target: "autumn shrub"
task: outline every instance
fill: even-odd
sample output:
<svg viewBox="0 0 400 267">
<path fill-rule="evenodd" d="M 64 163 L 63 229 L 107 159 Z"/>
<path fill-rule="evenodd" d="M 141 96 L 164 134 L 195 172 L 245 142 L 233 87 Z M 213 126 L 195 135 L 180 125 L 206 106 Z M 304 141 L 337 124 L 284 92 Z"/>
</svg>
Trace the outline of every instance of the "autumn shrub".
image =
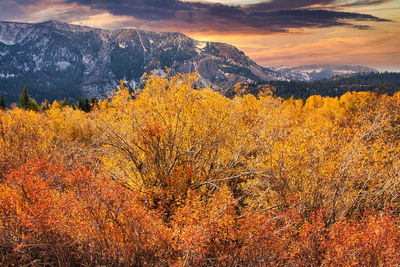
<svg viewBox="0 0 400 267">
<path fill-rule="evenodd" d="M 0 179 L 10 170 L 18 167 L 34 158 L 45 158 L 49 153 L 49 148 L 46 141 L 46 120 L 42 114 L 32 111 L 28 111 L 17 108 L 12 110 L 0 111 L 0 151 L 1 155 L 0 160 Z"/>
<path fill-rule="evenodd" d="M 149 211 L 141 203 L 136 201 L 136 193 L 107 178 L 96 177 L 90 172 L 82 168 L 68 172 L 60 166 L 53 165 L 43 161 L 33 161 L 10 173 L 1 186 L 0 211 L 1 240 L 0 244 L 3 255 L 3 264 L 9 263 L 64 266 L 75 264 L 139 264 L 166 261 L 169 236 L 169 231 L 163 225 L 157 214 Z"/>
<path fill-rule="evenodd" d="M 56 106 L 53 106 L 45 112 L 36 112 L 17 108 L 0 112 L 0 180 L 10 169 L 15 169 L 24 164 L 36 158 L 44 159 L 54 163 L 58 163 L 73 168 L 80 164 L 84 164 L 87 168 L 96 169 L 99 163 L 99 155 L 100 139 L 98 131 L 90 116 L 85 116 L 83 112 L 67 107 L 60 109 Z"/>
<path fill-rule="evenodd" d="M 186 262 L 191 265 L 203 265 L 212 264 L 232 257 L 235 252 L 237 234 L 236 221 L 236 201 L 232 196 L 230 191 L 225 188 L 216 192 L 207 200 L 202 200 L 198 194 L 191 195 L 187 201 L 186 205 L 178 208 L 172 220 L 173 237 L 182 264 Z"/>
<path fill-rule="evenodd" d="M 272 91 L 265 90 L 257 96 L 244 95 L 244 90 L 230 99 L 210 89 L 193 89 L 198 77 L 194 74 L 173 76 L 147 76 L 144 88 L 131 93 L 123 81 L 111 97 L 100 102 L 88 113 L 55 103 L 39 113 L 18 108 L 0 111 L 0 265 L 83 265 L 140 266 L 144 265 L 175 266 L 318 266 L 356 265 L 363 266 L 398 266 L 400 197 L 400 92 L 390 96 L 371 92 L 349 93 L 337 98 L 313 96 L 306 100 L 284 99 L 273 96 Z"/>
<path fill-rule="evenodd" d="M 3 184 L 1 184 L 0 202 L 1 248 L 3 256 L 2 264 L 40 264 L 66 265 L 70 264 L 73 259 L 72 255 L 75 245 L 72 236 L 69 235 L 64 226 L 66 222 L 67 218 L 61 204 L 61 198 L 59 197 L 57 187 L 62 186 L 62 178 L 63 174 L 56 168 L 49 166 L 44 161 L 37 161 L 23 166 L 7 175 Z"/>
<path fill-rule="evenodd" d="M 327 242 L 327 251 L 323 262 L 327 265 L 355 266 L 398 266 L 400 263 L 400 257 L 398 252 L 400 248 L 400 226 L 398 217 L 388 214 L 382 215 L 367 215 L 359 221 L 341 221 L 332 226 L 330 230 Z"/>
</svg>

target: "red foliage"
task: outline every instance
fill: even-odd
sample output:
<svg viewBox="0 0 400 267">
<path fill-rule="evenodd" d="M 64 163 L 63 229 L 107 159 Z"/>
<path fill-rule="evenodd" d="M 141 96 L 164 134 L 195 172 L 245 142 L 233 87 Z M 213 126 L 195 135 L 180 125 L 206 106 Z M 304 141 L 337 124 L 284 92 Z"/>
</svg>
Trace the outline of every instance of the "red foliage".
<svg viewBox="0 0 400 267">
<path fill-rule="evenodd" d="M 137 200 L 137 193 L 108 178 L 96 177 L 82 167 L 73 171 L 68 171 L 60 167 L 38 160 L 23 166 L 9 174 L 1 187 L 0 198 L 1 249 L 13 263 L 18 258 L 18 263 L 53 264 L 64 266 L 77 262 L 95 264 L 101 264 L 110 263 L 114 264 L 146 262 L 155 261 L 160 263 L 163 259 L 163 247 L 168 247 L 169 233 L 155 213 L 148 210 Z"/>
<path fill-rule="evenodd" d="M 378 215 L 366 215 L 359 221 L 342 221 L 327 227 L 325 212 L 316 212 L 305 220 L 295 207 L 281 212 L 269 214 L 242 209 L 227 186 L 206 197 L 195 191 L 188 190 L 186 200 L 175 207 L 169 221 L 163 220 L 163 208 L 150 210 L 143 201 L 139 192 L 132 190 L 129 186 L 106 177 L 99 177 L 81 167 L 75 170 L 68 170 L 38 159 L 11 172 L 0 186 L 0 248 L 2 265 L 16 264 L 65 266 L 74 264 L 93 265 L 199 265 L 264 265 L 313 266 L 323 265 L 394 266 L 400 265 L 400 222 L 398 217 L 390 214 Z"/>
<path fill-rule="evenodd" d="M 327 244 L 327 251 L 325 259 L 326 263 L 332 265 L 344 265 L 348 266 L 352 265 L 363 266 L 398 266 L 400 263 L 400 223 L 399 219 L 388 214 L 380 216 L 368 215 L 359 222 L 353 222 L 343 221 L 338 223 L 333 226 L 329 234 L 329 238 Z"/>
</svg>

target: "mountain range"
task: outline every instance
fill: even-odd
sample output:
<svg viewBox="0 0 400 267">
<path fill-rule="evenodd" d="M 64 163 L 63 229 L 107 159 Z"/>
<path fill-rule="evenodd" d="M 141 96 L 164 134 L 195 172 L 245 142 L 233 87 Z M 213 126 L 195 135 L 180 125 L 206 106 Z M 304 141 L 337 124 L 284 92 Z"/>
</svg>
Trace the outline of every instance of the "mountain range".
<svg viewBox="0 0 400 267">
<path fill-rule="evenodd" d="M 65 98 L 74 101 L 81 96 L 92 97 L 105 97 L 113 91 L 120 80 L 125 80 L 132 89 L 140 85 L 143 74 L 152 72 L 163 73 L 166 67 L 171 68 L 171 74 L 196 72 L 200 74 L 200 85 L 208 85 L 217 90 L 231 88 L 238 82 L 254 83 L 275 80 L 288 80 L 297 79 L 310 80 L 339 73 L 332 69 L 327 70 L 327 66 L 313 66 L 293 68 L 266 68 L 257 64 L 234 46 L 223 43 L 197 41 L 183 34 L 174 32 L 153 32 L 134 29 L 106 30 L 70 24 L 57 21 L 34 23 L 0 22 L 0 92 L 9 104 L 16 101 L 23 87 L 27 86 L 32 97 L 39 101 Z M 360 67 L 353 67 L 354 72 L 373 71 L 374 70 Z M 349 72 L 352 68 L 347 66 Z"/>
<path fill-rule="evenodd" d="M 359 73 L 365 73 L 378 72 L 377 70 L 369 67 L 361 66 L 340 65 L 322 64 L 315 64 L 311 65 L 305 65 L 293 67 L 284 66 L 274 67 L 270 68 L 279 73 L 277 74 L 283 78 L 278 80 L 301 81 L 312 81 L 332 78 L 336 76 L 356 74 Z"/>
<path fill-rule="evenodd" d="M 207 85 L 211 84 L 215 88 L 228 88 L 239 82 L 263 81 L 276 79 L 276 72 L 258 65 L 235 47 L 227 44 L 197 41 L 180 33 L 151 32 L 134 29 L 112 30 L 105 30 L 76 25 L 55 21 L 49 21 L 44 23 L 30 24 L 26 23 L 0 22 L 0 92 L 9 101 L 15 101 L 25 84 L 29 91 L 37 100 L 62 98 L 67 96 L 71 99 L 75 99 L 80 96 L 88 96 L 105 97 L 115 88 L 119 80 L 126 80 L 131 87 L 139 85 L 143 73 L 154 71 L 159 74 L 167 67 L 175 73 L 199 72 L 202 84 Z"/>
</svg>

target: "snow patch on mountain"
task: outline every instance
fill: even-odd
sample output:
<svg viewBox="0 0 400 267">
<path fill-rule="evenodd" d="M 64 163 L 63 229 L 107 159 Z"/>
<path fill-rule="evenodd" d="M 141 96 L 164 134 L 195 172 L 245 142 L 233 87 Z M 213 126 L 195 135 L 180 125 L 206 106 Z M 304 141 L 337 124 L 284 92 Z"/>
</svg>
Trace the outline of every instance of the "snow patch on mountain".
<svg viewBox="0 0 400 267">
<path fill-rule="evenodd" d="M 70 67 L 72 66 L 70 62 L 64 61 L 59 61 L 61 62 L 56 62 L 56 64 L 55 65 L 59 68 L 57 69 L 62 71 L 65 70 Z"/>
<path fill-rule="evenodd" d="M 0 73 L 0 78 L 13 78 L 17 76 L 14 74 L 4 73 Z"/>
</svg>

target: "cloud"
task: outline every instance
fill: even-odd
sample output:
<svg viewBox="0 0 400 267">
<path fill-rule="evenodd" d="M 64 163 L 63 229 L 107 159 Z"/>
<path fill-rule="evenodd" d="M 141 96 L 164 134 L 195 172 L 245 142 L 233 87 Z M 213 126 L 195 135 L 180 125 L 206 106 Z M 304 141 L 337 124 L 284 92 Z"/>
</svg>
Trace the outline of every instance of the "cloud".
<svg viewBox="0 0 400 267">
<path fill-rule="evenodd" d="M 368 29 L 369 25 L 359 25 L 358 22 L 364 22 L 371 21 L 378 22 L 389 21 L 368 14 L 364 14 L 347 12 L 324 9 L 323 7 L 331 7 L 337 4 L 344 4 L 334 0 L 276 0 L 254 4 L 244 5 L 230 5 L 217 3 L 195 2 L 185 2 L 177 0 L 66 0 L 70 3 L 75 3 L 95 9 L 102 9 L 107 11 L 116 16 L 128 16 L 147 21 L 165 21 L 165 23 L 176 26 L 181 30 L 192 27 L 197 27 L 202 30 L 225 31 L 230 27 L 235 27 L 237 31 L 264 32 L 284 32 L 294 28 L 319 28 L 337 26 L 349 26 L 360 29 Z M 382 3 L 388 0 L 357 0 L 355 1 L 346 1 L 345 4 L 354 6 Z"/>
<path fill-rule="evenodd" d="M 0 19 L 3 20 L 9 20 L 18 19 L 23 17 L 26 16 L 25 12 L 22 10 L 18 4 L 11 0 L 0 0 Z"/>
<path fill-rule="evenodd" d="M 258 4 L 248 5 L 249 9 L 256 10 L 281 10 L 305 8 L 309 8 L 316 5 L 320 5 L 324 6 L 329 4 L 333 4 L 337 1 L 333 0 L 295 0 L 297 1 L 289 0 L 272 0 L 272 1 L 257 3 Z"/>
<path fill-rule="evenodd" d="M 249 8 L 259 10 L 261 9 L 266 10 L 273 10 L 294 9 L 298 9 L 307 8 L 305 9 L 314 8 L 327 8 L 348 7 L 352 6 L 353 7 L 362 6 L 377 5 L 392 1 L 390 0 L 294 0 L 296 1 L 290 0 L 273 0 L 268 2 L 264 1 L 259 3 L 248 5 Z"/>
<path fill-rule="evenodd" d="M 125 17 L 125 25 L 131 25 L 128 18 L 135 22 L 139 21 L 148 26 L 143 28 L 162 29 L 172 29 L 187 32 L 195 31 L 206 32 L 239 32 L 251 34 L 264 34 L 284 32 L 300 28 L 323 28 L 335 26 L 347 26 L 362 30 L 370 29 L 369 22 L 383 22 L 387 20 L 366 14 L 347 12 L 345 6 L 361 6 L 377 4 L 387 2 L 387 0 L 281 0 L 261 1 L 257 3 L 243 5 L 232 5 L 217 3 L 176 0 L 14 0 L 19 6 L 34 9 L 44 5 L 50 12 L 52 6 L 56 6 L 61 10 L 60 5 L 66 6 L 67 14 L 72 19 L 75 11 L 77 17 L 83 17 L 82 11 L 97 14 L 102 11 L 117 17 Z M 10 0 L 0 0 L 2 2 Z"/>
<path fill-rule="evenodd" d="M 348 3 L 344 3 L 340 6 L 343 7 L 358 7 L 374 5 L 385 4 L 383 3 L 391 2 L 391 0 L 359 0 L 355 1 L 351 1 Z"/>
<path fill-rule="evenodd" d="M 68 3 L 77 3 L 83 5 L 89 6 L 95 9 L 102 9 L 107 11 L 114 15 L 127 15 L 146 20 L 159 20 L 170 19 L 175 17 L 175 12 L 179 9 L 179 5 L 181 2 L 174 0 L 107 0 L 67 0 Z"/>
</svg>

